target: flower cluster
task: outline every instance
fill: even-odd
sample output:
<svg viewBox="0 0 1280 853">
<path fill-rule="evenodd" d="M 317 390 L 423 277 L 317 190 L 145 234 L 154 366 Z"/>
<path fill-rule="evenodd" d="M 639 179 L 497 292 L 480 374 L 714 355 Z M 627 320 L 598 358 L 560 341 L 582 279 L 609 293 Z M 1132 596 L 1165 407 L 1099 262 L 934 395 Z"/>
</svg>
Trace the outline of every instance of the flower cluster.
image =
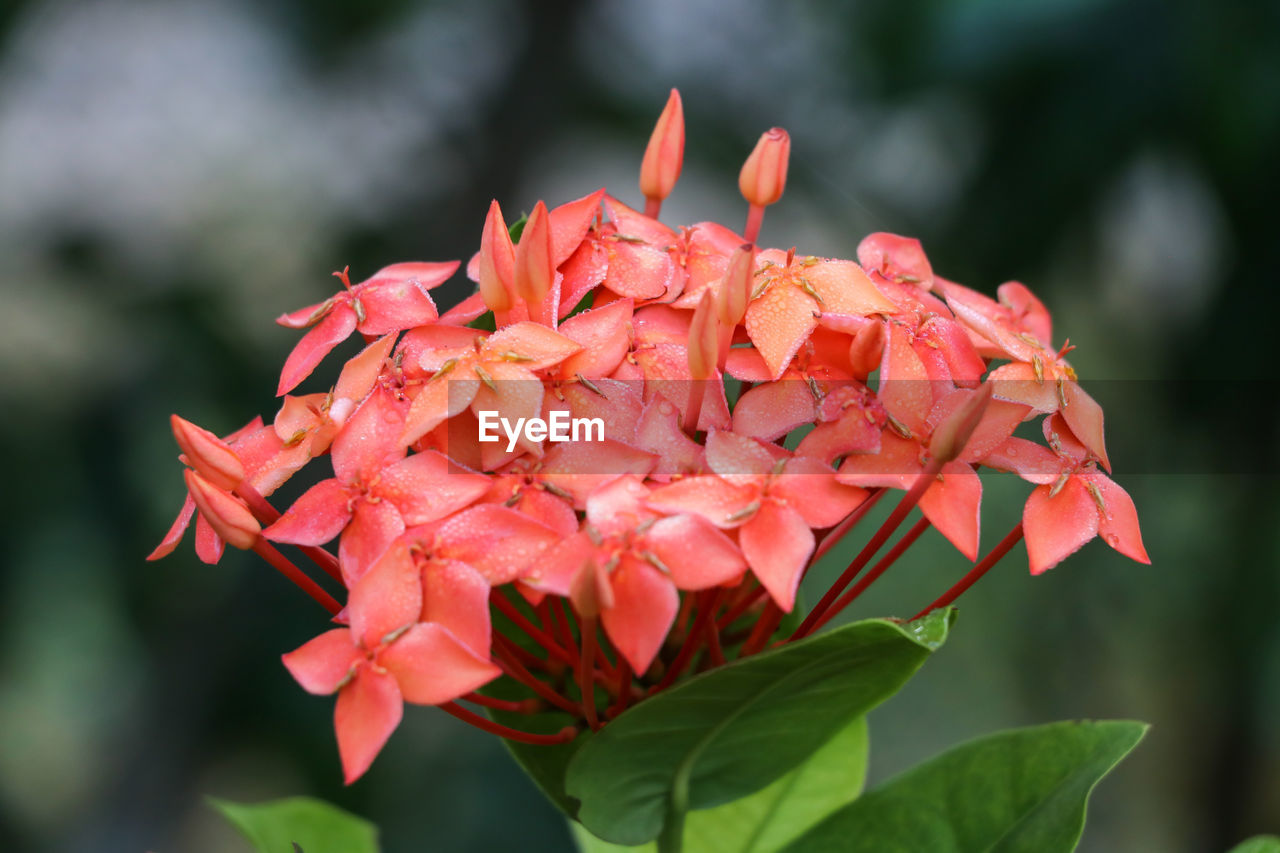
<svg viewBox="0 0 1280 853">
<path fill-rule="evenodd" d="M 640 213 L 601 190 L 549 210 L 541 201 L 511 229 L 494 201 L 467 271 L 476 293 L 441 314 L 429 292 L 455 274 L 460 263 L 395 263 L 354 286 L 343 270 L 338 294 L 278 319 L 286 327 L 307 330 L 285 362 L 278 390 L 284 402 L 271 425 L 259 419 L 223 438 L 174 416 L 188 490 L 186 506 L 152 558 L 171 553 L 195 514 L 197 555 L 216 563 L 225 544 L 256 551 L 328 609 L 338 625 L 283 657 L 289 672 L 312 694 L 337 694 L 335 726 L 347 781 L 363 774 L 400 721 L 403 702 L 438 706 L 486 730 L 531 743 L 563 742 L 688 674 L 809 635 L 842 610 L 932 526 L 976 566 L 923 612 L 948 604 L 1025 537 L 1032 574 L 1044 573 L 1096 535 L 1127 556 L 1146 562 L 1133 502 L 1109 477 L 1101 409 L 1079 385 L 1040 300 L 1018 282 L 999 286 L 997 300 L 937 276 L 918 241 L 882 232 L 863 239 L 851 261 L 756 246 L 764 211 L 784 190 L 790 142 L 780 128 L 766 132 L 742 169 L 739 187 L 750 206 L 744 235 L 709 221 L 672 229 L 658 216 L 681 171 L 685 124 L 674 91 L 645 151 L 640 181 L 647 207 Z M 807 570 L 894 489 L 905 493 L 846 570 L 796 628 L 778 636 Z M 980 467 L 1014 472 L 1034 485 L 1020 524 L 979 560 Z M 600 422 L 604 436 L 561 443 L 526 431 L 505 442 L 482 441 L 481 413 L 526 423 L 559 412 Z M 557 734 L 535 734 L 510 728 L 458 705 L 459 701 L 507 712 L 565 711 L 577 722 Z M 293 393 L 328 354 L 356 332 L 366 341 L 325 393 Z M 308 489 L 282 514 L 266 499 L 296 472 L 326 455 L 333 474 Z M 341 603 L 275 547 L 296 545 L 346 596 Z M 480 690 L 501 677 L 522 685 L 526 699 L 500 699 Z M 916 507 L 921 517 L 865 575 L 863 571 Z M 1021 423 L 1041 420 L 1045 444 L 1013 435 Z"/>
</svg>

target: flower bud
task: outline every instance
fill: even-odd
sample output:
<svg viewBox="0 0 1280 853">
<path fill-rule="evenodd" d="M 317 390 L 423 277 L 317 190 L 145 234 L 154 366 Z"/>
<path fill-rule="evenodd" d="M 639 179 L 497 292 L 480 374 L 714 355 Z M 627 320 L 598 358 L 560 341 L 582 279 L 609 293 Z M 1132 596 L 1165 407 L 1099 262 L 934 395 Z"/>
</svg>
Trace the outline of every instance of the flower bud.
<svg viewBox="0 0 1280 853">
<path fill-rule="evenodd" d="M 677 90 L 673 88 L 666 105 L 656 124 L 650 139 L 642 162 L 639 183 L 640 189 L 646 199 L 660 202 L 669 196 L 681 173 L 685 140 L 685 130 L 681 99 Z"/>
<path fill-rule="evenodd" d="M 743 244 L 732 253 L 717 295 L 717 311 L 720 322 L 727 328 L 732 328 L 742 321 L 749 303 L 754 281 L 754 246 L 750 244 Z"/>
<path fill-rule="evenodd" d="M 933 431 L 929 447 L 930 456 L 939 462 L 947 462 L 958 458 L 984 416 L 992 397 L 993 385 L 989 382 L 983 384 L 945 418 Z"/>
<path fill-rule="evenodd" d="M 544 203 L 539 201 L 529 216 L 515 251 L 515 276 L 516 292 L 531 307 L 542 302 L 551 288 L 555 274 L 548 211 Z"/>
<path fill-rule="evenodd" d="M 216 486 L 196 472 L 189 469 L 183 472 L 189 493 L 201 514 L 220 538 L 233 547 L 245 550 L 251 549 L 260 537 L 261 527 L 248 508 L 239 500 L 225 490 Z"/>
<path fill-rule="evenodd" d="M 205 479 L 222 489 L 234 490 L 245 477 L 245 470 L 235 451 L 224 441 L 212 433 L 174 414 L 171 418 L 171 426 L 176 441 L 191 467 L 202 474 Z"/>
<path fill-rule="evenodd" d="M 689 328 L 688 361 L 692 379 L 696 381 L 710 379 L 715 375 L 719 345 L 719 338 L 716 313 L 714 309 L 711 290 L 703 290 L 703 295 L 696 308 Z"/>
<path fill-rule="evenodd" d="M 570 591 L 570 599 L 577 613 L 584 619 L 594 619 L 603 611 L 614 607 L 614 595 L 610 579 L 607 574 L 593 560 L 585 563 L 571 582 Z"/>
<path fill-rule="evenodd" d="M 863 378 L 880 367 L 885 342 L 884 323 L 872 318 L 857 331 L 850 345 L 849 357 L 854 375 Z"/>
<path fill-rule="evenodd" d="M 765 207 L 779 200 L 785 188 L 790 148 L 790 137 L 784 129 L 775 127 L 763 134 L 742 168 L 739 181 L 741 193 L 750 204 Z"/>
<path fill-rule="evenodd" d="M 498 202 L 492 200 L 483 229 L 479 260 L 479 290 L 486 307 L 496 312 L 507 311 L 512 307 L 515 284 L 515 250 Z"/>
</svg>

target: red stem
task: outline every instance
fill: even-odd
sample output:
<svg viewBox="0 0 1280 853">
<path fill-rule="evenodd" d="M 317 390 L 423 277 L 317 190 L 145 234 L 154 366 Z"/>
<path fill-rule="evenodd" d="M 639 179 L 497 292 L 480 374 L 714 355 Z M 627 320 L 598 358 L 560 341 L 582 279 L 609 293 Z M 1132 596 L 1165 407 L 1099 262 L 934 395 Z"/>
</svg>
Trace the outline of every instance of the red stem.
<svg viewBox="0 0 1280 853">
<path fill-rule="evenodd" d="M 576 662 L 573 656 L 559 645 L 555 640 L 544 631 L 531 623 L 519 610 L 499 589 L 491 590 L 490 600 L 497 608 L 521 629 L 550 653 L 569 666 L 574 666 Z"/>
<path fill-rule="evenodd" d="M 991 552 L 959 581 L 940 597 L 913 617 L 912 621 L 921 618 L 936 609 L 949 605 L 966 591 L 1002 559 L 1024 536 L 1023 524 L 1019 522 Z"/>
<path fill-rule="evenodd" d="M 852 603 L 902 555 L 932 525 L 927 518 L 921 518 L 893 547 L 832 606 L 814 626 L 809 634 L 819 630 Z M 801 634 L 798 630 L 792 639 L 800 639 L 808 634 Z"/>
<path fill-rule="evenodd" d="M 594 660 L 595 655 L 596 623 L 595 617 L 582 617 L 580 621 L 581 637 L 581 653 L 578 679 L 586 721 L 594 732 L 600 728 L 595 701 L 594 678 L 595 673 Z"/>
<path fill-rule="evenodd" d="M 460 697 L 463 700 L 480 706 L 508 712 L 528 714 L 537 712 L 540 708 L 541 703 L 538 699 L 516 700 L 505 700 L 472 692 Z"/>
<path fill-rule="evenodd" d="M 625 710 L 630 699 L 632 675 L 630 666 L 625 658 L 619 655 L 617 669 L 617 697 L 614 705 L 610 712 L 611 717 L 617 716 Z"/>
<path fill-rule="evenodd" d="M 661 198 L 651 197 L 646 197 L 646 201 L 644 215 L 656 220 L 659 216 L 663 201 Z"/>
<path fill-rule="evenodd" d="M 750 243 L 755 243 L 761 228 L 765 207 L 751 203 L 743 234 L 745 242 Z"/>
<path fill-rule="evenodd" d="M 507 640 L 498 634 L 494 638 L 494 648 L 498 658 L 498 663 L 505 673 L 528 687 L 548 702 L 575 715 L 581 715 L 582 708 L 563 696 L 549 685 L 529 672 L 510 651 Z"/>
<path fill-rule="evenodd" d="M 719 591 L 708 590 L 697 595 L 698 601 L 697 613 L 692 626 L 674 660 L 656 687 L 655 692 L 666 689 L 677 679 L 699 648 L 707 625 L 714 613 L 714 605 L 718 599 Z"/>
<path fill-rule="evenodd" d="M 339 603 L 266 540 L 260 537 L 254 545 L 252 549 L 269 564 L 309 595 L 332 615 L 337 615 L 342 609 Z"/>
<path fill-rule="evenodd" d="M 726 628 L 739 618 L 749 609 L 767 592 L 763 586 L 757 586 L 754 590 L 740 599 L 738 603 L 731 607 L 724 616 L 720 617 L 717 623 L 717 628 L 721 630 Z"/>
<path fill-rule="evenodd" d="M 838 544 L 841 539 L 861 521 L 886 493 L 886 489 L 872 489 L 866 499 L 837 525 L 829 530 L 818 544 L 809 563 L 810 567 L 815 564 L 832 549 Z"/>
<path fill-rule="evenodd" d="M 253 515 L 263 526 L 268 526 L 280 518 L 281 514 L 245 479 L 233 491 L 243 499 Z M 335 580 L 345 585 L 338 560 L 334 555 L 322 548 L 315 546 L 298 546 L 304 555 Z"/>
<path fill-rule="evenodd" d="M 773 635 L 784 614 L 782 610 L 771 599 L 738 654 L 739 659 L 748 657 L 760 651 L 769 638 Z"/>
<path fill-rule="evenodd" d="M 494 722 L 476 714 L 452 702 L 438 705 L 441 710 L 483 731 L 516 741 L 536 745 L 548 745 L 568 742 L 578 735 L 576 727 L 569 725 L 556 734 L 536 734 L 517 730 Z"/>
<path fill-rule="evenodd" d="M 918 476 L 910 489 L 851 563 L 808 615 L 792 637 L 802 637 L 808 635 L 838 597 L 889 538 L 918 502 L 928 488 L 934 483 L 943 463 L 931 459 L 922 473 Z"/>
</svg>

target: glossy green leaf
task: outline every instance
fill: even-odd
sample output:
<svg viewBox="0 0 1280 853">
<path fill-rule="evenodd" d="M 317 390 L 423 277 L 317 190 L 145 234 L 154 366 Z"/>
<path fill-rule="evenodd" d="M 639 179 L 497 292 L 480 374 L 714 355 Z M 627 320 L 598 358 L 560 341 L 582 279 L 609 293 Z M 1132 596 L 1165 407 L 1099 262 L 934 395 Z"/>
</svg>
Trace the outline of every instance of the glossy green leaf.
<svg viewBox="0 0 1280 853">
<path fill-rule="evenodd" d="M 712 809 L 691 812 L 687 818 L 684 838 L 685 850 L 698 853 L 775 853 L 831 812 L 853 801 L 861 793 L 865 780 L 867 760 L 867 730 L 865 718 L 859 717 L 839 732 L 801 765 L 756 793 Z M 570 825 L 582 853 L 609 853 L 626 850 L 652 853 L 657 847 L 652 843 L 638 847 L 625 847 L 598 840 L 576 822 Z"/>
<path fill-rule="evenodd" d="M 711 808 L 754 793 L 800 764 L 845 726 L 897 691 L 946 637 L 951 614 L 943 610 L 907 626 L 881 619 L 858 622 L 707 672 L 641 703 L 598 732 L 569 762 L 565 791 L 580 801 L 578 819 L 597 837 L 619 844 L 641 844 L 656 838 L 666 825 L 675 829 L 686 810 Z"/>
<path fill-rule="evenodd" d="M 1088 798 L 1095 785 L 1140 741 L 1148 726 L 1135 721 L 1067 722 L 1004 732 L 959 746 L 879 787 L 827 818 L 786 848 L 791 853 L 819 850 L 840 853 L 888 853 L 927 850 L 933 853 L 1057 853 L 1074 849 L 1083 829 Z"/>
<path fill-rule="evenodd" d="M 293 797 L 255 804 L 240 804 L 209 797 L 209 802 L 243 833 L 259 853 L 293 853 L 295 845 L 305 853 L 378 853 L 377 828 L 367 821 L 322 801 L 306 797 Z"/>
<path fill-rule="evenodd" d="M 1280 837 L 1268 835 L 1269 836 L 1258 836 L 1251 838 L 1232 848 L 1228 853 L 1280 853 Z"/>
</svg>

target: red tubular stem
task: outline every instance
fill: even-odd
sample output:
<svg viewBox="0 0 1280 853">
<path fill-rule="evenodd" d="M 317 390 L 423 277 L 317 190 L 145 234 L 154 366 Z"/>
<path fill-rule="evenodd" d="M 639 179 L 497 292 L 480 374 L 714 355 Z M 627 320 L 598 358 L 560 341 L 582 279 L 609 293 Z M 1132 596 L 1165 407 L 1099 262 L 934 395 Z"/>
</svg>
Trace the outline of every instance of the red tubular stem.
<svg viewBox="0 0 1280 853">
<path fill-rule="evenodd" d="M 658 219 L 662 207 L 663 199 L 654 197 L 646 197 L 646 201 L 644 215 L 655 220 Z"/>
<path fill-rule="evenodd" d="M 743 236 L 746 243 L 755 243 L 759 233 L 762 223 L 765 209 L 762 205 L 750 204 Z"/>
<path fill-rule="evenodd" d="M 515 713 L 534 713 L 537 709 L 537 705 L 541 704 L 537 699 L 522 700 L 505 700 L 472 692 L 460 697 L 463 700 L 484 707 Z"/>
<path fill-rule="evenodd" d="M 280 518 L 281 514 L 245 479 L 233 491 L 243 499 L 253 515 L 263 526 L 268 526 Z M 298 546 L 305 556 L 332 578 L 345 585 L 337 558 L 325 549 L 315 546 Z"/>
<path fill-rule="evenodd" d="M 692 625 L 675 659 L 665 673 L 656 688 L 654 692 L 666 689 L 677 679 L 697 651 L 701 644 L 706 627 L 714 615 L 715 604 L 719 597 L 719 590 L 710 590 L 697 594 L 697 612 Z"/>
<path fill-rule="evenodd" d="M 927 518 L 921 518 L 893 547 L 832 606 L 814 626 L 809 633 L 819 630 L 852 603 L 904 553 L 908 550 L 920 536 L 930 528 L 931 524 Z M 793 639 L 799 639 L 808 634 L 800 634 L 798 630 Z"/>
<path fill-rule="evenodd" d="M 915 506 L 928 488 L 932 485 L 941 469 L 941 462 L 931 460 L 922 473 L 918 476 L 910 489 L 851 563 L 808 615 L 792 637 L 807 636 L 838 597 L 889 538 Z"/>
<path fill-rule="evenodd" d="M 830 529 L 818 544 L 809 564 L 810 567 L 815 564 L 833 548 L 837 545 L 842 538 L 860 522 L 879 501 L 883 497 L 887 490 L 882 488 L 872 490 L 864 501 L 836 526 Z"/>
<path fill-rule="evenodd" d="M 757 588 L 739 600 L 739 602 L 729 609 L 727 613 L 717 621 L 717 629 L 722 630 L 728 627 L 754 605 L 767 592 L 763 586 L 757 586 Z"/>
<path fill-rule="evenodd" d="M 564 599 L 560 599 L 559 602 L 551 604 L 548 609 L 556 627 L 556 634 L 561 644 L 571 655 L 576 657 L 578 653 L 578 645 L 574 638 L 571 626 L 569 613 Z"/>
<path fill-rule="evenodd" d="M 499 589 L 491 590 L 490 602 L 522 630 L 542 646 L 552 655 L 558 658 L 564 663 L 573 667 L 577 662 L 572 655 L 564 649 L 550 636 L 546 632 L 532 624 L 519 610 Z"/>
<path fill-rule="evenodd" d="M 498 659 L 497 663 L 505 673 L 531 689 L 542 698 L 554 705 L 575 715 L 581 715 L 582 710 L 579 705 L 564 697 L 548 684 L 530 673 L 511 652 L 508 646 L 509 641 L 499 635 L 494 636 L 494 648 Z"/>
<path fill-rule="evenodd" d="M 617 669 L 617 699 L 609 714 L 615 717 L 626 709 L 630 698 L 632 675 L 630 666 L 625 658 L 619 655 Z"/>
<path fill-rule="evenodd" d="M 332 615 L 337 615 L 342 609 L 339 603 L 266 540 L 260 537 L 254 545 L 252 549 L 269 564 L 305 592 Z"/>
<path fill-rule="evenodd" d="M 760 651 L 768 640 L 774 633 L 784 614 L 782 610 L 771 599 L 738 654 L 739 659 L 751 656 Z"/>
<path fill-rule="evenodd" d="M 517 730 L 494 722 L 472 712 L 452 702 L 437 706 L 447 713 L 483 731 L 515 741 L 537 745 L 547 745 L 568 742 L 577 736 L 577 729 L 572 726 L 566 727 L 556 734 L 536 734 Z"/>
<path fill-rule="evenodd" d="M 992 568 L 1022 539 L 1024 534 L 1023 526 L 1020 521 L 991 552 L 959 581 L 940 597 L 913 617 L 912 621 L 921 618 L 934 610 L 951 604 Z"/>
<path fill-rule="evenodd" d="M 583 617 L 580 621 L 581 637 L 581 654 L 578 680 L 586 721 L 593 731 L 599 730 L 600 726 L 596 708 L 594 682 L 595 669 L 594 665 L 596 633 L 596 618 Z"/>
</svg>

